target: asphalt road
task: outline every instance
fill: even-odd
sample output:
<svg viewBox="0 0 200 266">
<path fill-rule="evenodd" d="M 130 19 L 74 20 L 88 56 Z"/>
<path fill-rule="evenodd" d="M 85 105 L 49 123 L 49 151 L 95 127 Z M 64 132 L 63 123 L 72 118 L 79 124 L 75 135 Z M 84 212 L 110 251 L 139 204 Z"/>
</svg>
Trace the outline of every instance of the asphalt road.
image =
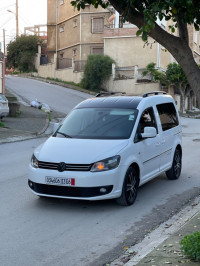
<svg viewBox="0 0 200 266">
<path fill-rule="evenodd" d="M 200 168 L 199 162 L 200 154 L 200 120 L 194 119 L 182 119 L 183 131 L 183 167 L 182 174 L 179 180 L 171 181 L 167 180 L 164 174 L 143 186 L 139 190 L 138 197 L 134 205 L 129 207 L 122 207 L 117 205 L 114 200 L 97 202 L 76 201 L 55 199 L 40 199 L 31 192 L 27 185 L 28 165 L 33 151 L 44 139 L 37 139 L 0 145 L 0 234 L 1 238 L 0 245 L 0 264 L 4 266 L 55 265 L 75 266 L 102 265 L 121 255 L 125 246 L 133 245 L 141 240 L 145 235 L 178 211 L 193 198 L 200 194 L 200 180 L 199 176 Z"/>
<path fill-rule="evenodd" d="M 12 76 L 6 76 L 5 83 L 6 87 L 10 89 L 30 102 L 37 99 L 40 102 L 48 104 L 52 110 L 66 114 L 74 107 L 79 103 L 88 98 L 92 95 L 81 92 L 67 88 L 52 84 L 43 82 L 38 80 L 31 79 Z"/>
</svg>

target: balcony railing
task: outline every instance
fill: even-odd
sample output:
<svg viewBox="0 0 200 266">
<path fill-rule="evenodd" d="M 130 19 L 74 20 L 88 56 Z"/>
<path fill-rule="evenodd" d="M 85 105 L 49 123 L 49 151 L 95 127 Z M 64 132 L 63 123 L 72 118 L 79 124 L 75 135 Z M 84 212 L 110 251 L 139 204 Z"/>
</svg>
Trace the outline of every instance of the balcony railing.
<svg viewBox="0 0 200 266">
<path fill-rule="evenodd" d="M 74 61 L 74 72 L 83 72 L 84 70 L 84 68 L 86 64 L 86 60 L 81 60 L 77 61 Z"/>
<path fill-rule="evenodd" d="M 72 59 L 70 58 L 58 58 L 57 61 L 57 69 L 61 69 L 68 68 L 72 67 Z"/>
</svg>

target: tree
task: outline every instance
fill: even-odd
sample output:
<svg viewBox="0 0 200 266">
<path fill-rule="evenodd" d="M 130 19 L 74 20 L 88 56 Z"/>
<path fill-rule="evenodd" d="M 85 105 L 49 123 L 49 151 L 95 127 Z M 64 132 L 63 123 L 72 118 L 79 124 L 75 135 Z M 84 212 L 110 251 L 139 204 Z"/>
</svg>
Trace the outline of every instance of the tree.
<svg viewBox="0 0 200 266">
<path fill-rule="evenodd" d="M 148 74 L 152 75 L 151 76 L 151 79 L 156 81 L 160 81 L 162 83 L 167 84 L 166 78 L 166 74 L 156 69 L 155 65 L 156 67 L 156 64 L 152 62 L 150 63 L 146 66 L 146 70 L 144 71 L 143 71 L 142 75 L 145 76 Z"/>
<path fill-rule="evenodd" d="M 199 104 L 200 102 L 200 70 L 195 61 L 191 50 L 189 44 L 188 25 L 194 25 L 195 29 L 199 31 L 200 23 L 200 0 L 164 0 L 160 1 L 154 0 L 110 0 L 109 2 L 106 0 L 75 0 L 71 2 L 73 6 L 84 9 L 86 4 L 92 4 L 97 8 L 99 5 L 105 8 L 110 4 L 123 16 L 124 20 L 136 25 L 139 29 L 136 35 L 142 35 L 142 39 L 146 41 L 149 35 L 151 37 L 167 49 L 173 56 L 180 65 L 184 72 L 190 85 L 197 97 Z M 161 21 L 163 19 L 172 21 L 174 25 L 170 25 L 171 33 L 165 30 L 156 23 L 158 17 Z M 176 27 L 179 34 L 178 36 L 174 35 Z"/>
<path fill-rule="evenodd" d="M 7 61 L 8 67 L 11 67 L 19 69 L 19 71 L 26 72 L 34 70 L 34 59 L 36 52 L 37 54 L 38 44 L 39 40 L 37 36 L 31 36 L 24 36 L 18 37 L 13 41 L 10 42 L 7 47 Z"/>
<path fill-rule="evenodd" d="M 173 86 L 171 87 L 176 88 L 179 90 L 181 98 L 180 101 L 180 109 L 182 113 L 184 112 L 185 108 L 185 100 L 191 91 L 191 89 L 189 85 L 186 77 L 181 67 L 176 63 L 172 63 L 167 66 L 167 69 L 165 73 L 160 71 L 155 67 L 156 63 L 149 63 L 146 67 L 146 71 L 143 71 L 143 76 L 149 74 L 153 76 L 153 80 L 158 81 L 167 86 L 168 87 Z"/>
<path fill-rule="evenodd" d="M 86 89 L 94 91 L 98 91 L 103 88 L 102 87 L 103 82 L 111 75 L 112 71 L 112 64 L 114 61 L 109 56 L 101 55 L 89 55 L 87 59 L 87 61 L 84 70 L 83 78 L 81 82 L 84 89 Z"/>
<path fill-rule="evenodd" d="M 180 109 L 182 113 L 183 113 L 185 109 L 185 100 L 186 98 L 189 94 L 191 90 L 190 86 L 188 83 L 186 76 L 183 71 L 181 67 L 181 66 L 176 63 L 172 63 L 167 66 L 166 75 L 166 80 L 168 80 L 168 84 L 172 85 L 178 88 L 181 97 L 180 106 L 181 104 Z"/>
</svg>

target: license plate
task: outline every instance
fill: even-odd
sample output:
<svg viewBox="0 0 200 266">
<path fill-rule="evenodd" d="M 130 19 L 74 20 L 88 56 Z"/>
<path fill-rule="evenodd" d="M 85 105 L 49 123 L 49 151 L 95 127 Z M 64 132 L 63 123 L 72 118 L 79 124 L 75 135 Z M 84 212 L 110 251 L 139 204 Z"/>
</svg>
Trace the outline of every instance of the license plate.
<svg viewBox="0 0 200 266">
<path fill-rule="evenodd" d="M 64 178 L 48 177 L 49 176 L 45 177 L 45 183 L 51 185 L 66 186 L 75 186 L 75 179 L 73 178 Z"/>
</svg>

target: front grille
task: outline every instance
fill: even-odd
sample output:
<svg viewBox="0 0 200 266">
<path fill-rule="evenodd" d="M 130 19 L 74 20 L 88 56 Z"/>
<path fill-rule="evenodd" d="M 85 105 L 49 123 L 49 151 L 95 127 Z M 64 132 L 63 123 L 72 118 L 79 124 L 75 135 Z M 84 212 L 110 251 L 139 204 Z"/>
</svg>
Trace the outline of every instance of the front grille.
<svg viewBox="0 0 200 266">
<path fill-rule="evenodd" d="M 71 187 L 61 186 L 47 185 L 43 184 L 35 183 L 29 180 L 28 183 L 30 188 L 37 193 L 42 194 L 57 196 L 70 197 L 91 197 L 100 196 L 108 194 L 112 191 L 113 187 L 112 185 L 108 186 L 94 187 Z M 104 193 L 100 192 L 101 187 L 106 189 L 106 193 L 105 191 Z"/>
<path fill-rule="evenodd" d="M 65 164 L 65 168 L 64 171 L 90 171 L 92 165 L 90 164 Z M 42 169 L 58 170 L 58 167 L 60 163 L 53 163 L 41 161 L 38 161 L 38 167 Z"/>
</svg>

